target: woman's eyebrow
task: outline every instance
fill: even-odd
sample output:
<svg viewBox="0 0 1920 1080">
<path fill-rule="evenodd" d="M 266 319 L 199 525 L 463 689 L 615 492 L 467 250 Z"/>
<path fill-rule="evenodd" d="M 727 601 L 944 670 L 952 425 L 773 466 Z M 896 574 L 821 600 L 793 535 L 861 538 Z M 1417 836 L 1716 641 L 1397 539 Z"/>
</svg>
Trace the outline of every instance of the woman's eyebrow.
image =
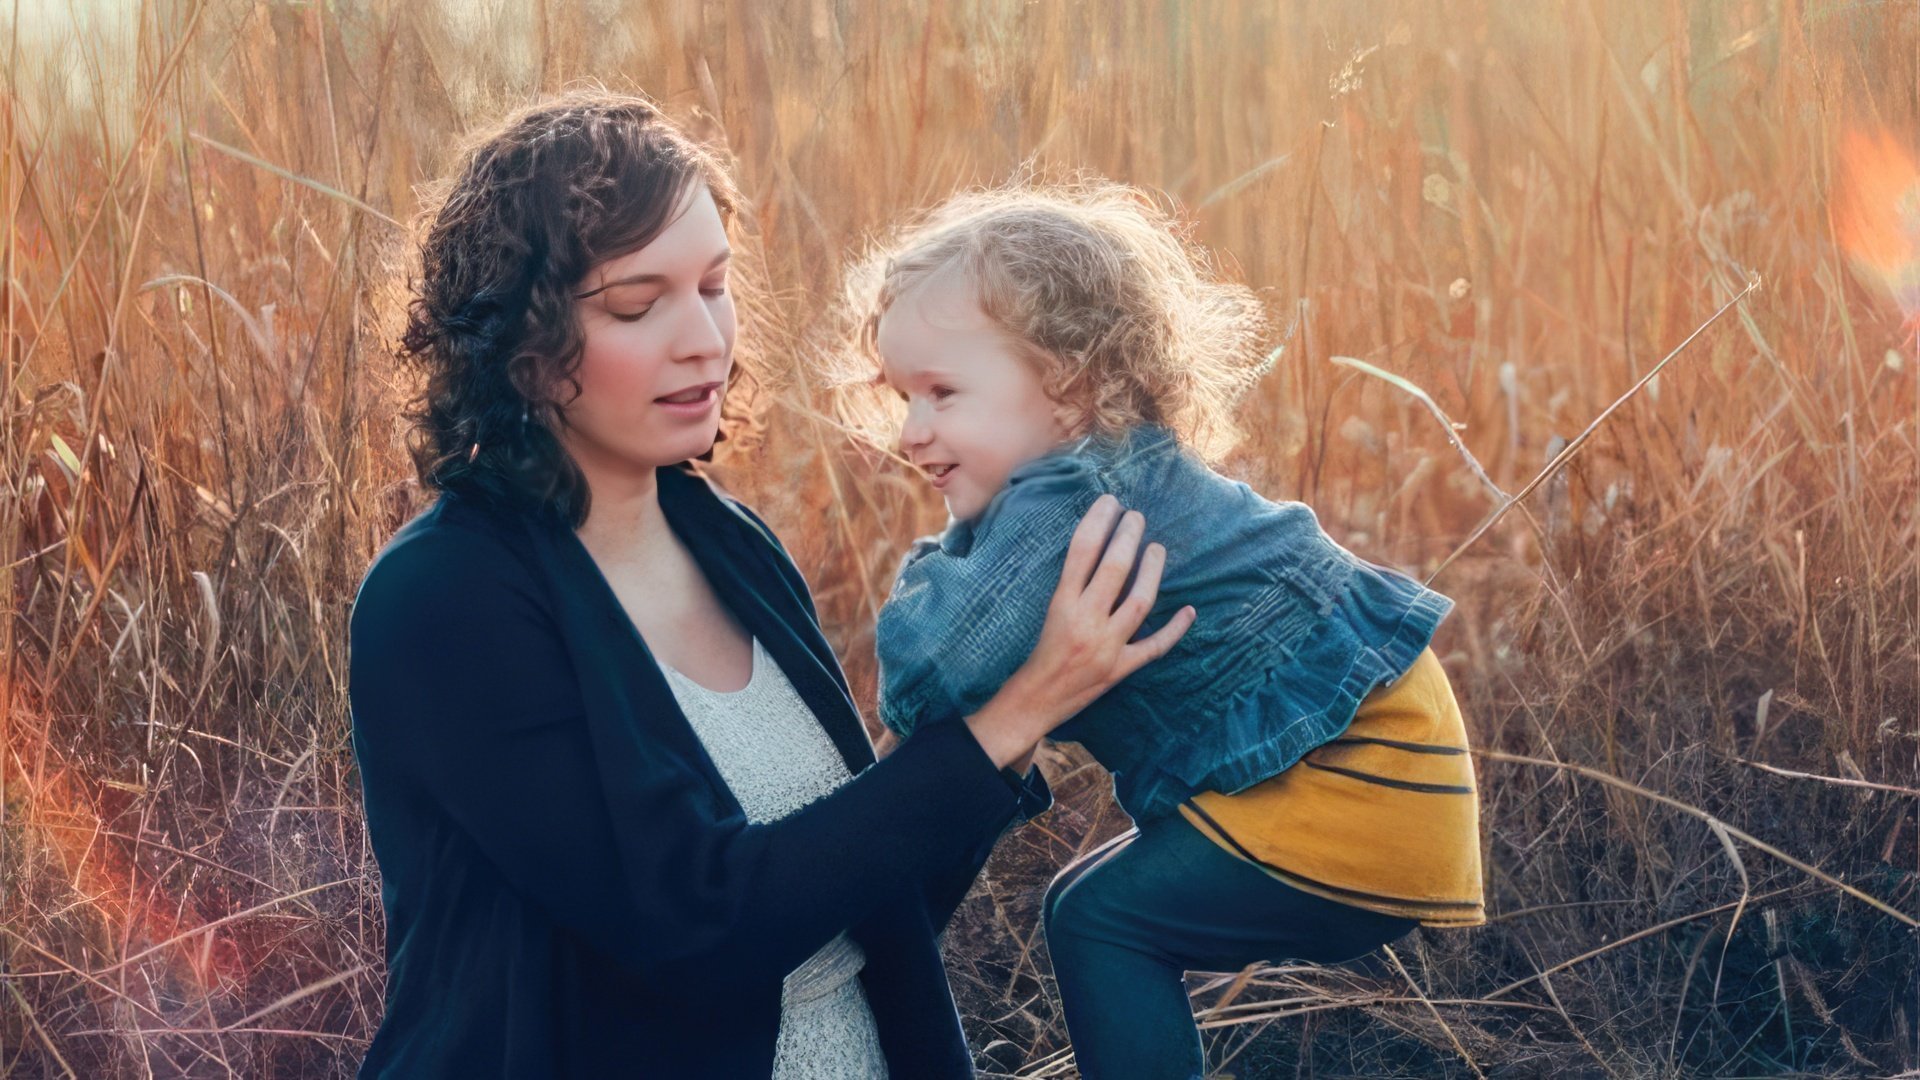
<svg viewBox="0 0 1920 1080">
<path fill-rule="evenodd" d="M 589 298 L 604 290 L 618 285 L 635 284 L 655 284 L 667 281 L 667 275 L 656 273 L 634 274 L 606 282 L 597 288 L 574 295 L 575 300 Z M 702 273 L 709 272 L 729 260 L 732 253 L 729 248 L 720 252 Z"/>
</svg>

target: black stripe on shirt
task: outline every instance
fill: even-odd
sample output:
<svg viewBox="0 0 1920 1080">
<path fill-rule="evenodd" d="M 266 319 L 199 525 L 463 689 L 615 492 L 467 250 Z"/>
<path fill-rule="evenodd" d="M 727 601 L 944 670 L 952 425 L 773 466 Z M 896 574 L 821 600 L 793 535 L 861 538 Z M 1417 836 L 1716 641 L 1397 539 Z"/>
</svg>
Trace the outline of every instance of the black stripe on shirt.
<svg viewBox="0 0 1920 1080">
<path fill-rule="evenodd" d="M 1312 888 L 1351 898 L 1357 901 L 1383 903 L 1408 907 L 1426 907 L 1439 909 L 1458 908 L 1480 909 L 1484 906 L 1477 901 L 1444 899 L 1434 900 L 1421 900 L 1396 897 L 1328 884 L 1295 872 L 1278 867 L 1259 858 L 1247 849 L 1193 800 L 1189 799 L 1182 804 L 1195 813 L 1242 858 L 1278 875 L 1295 880 Z"/>
<path fill-rule="evenodd" d="M 1330 741 L 1332 744 L 1341 745 L 1363 744 L 1385 746 L 1417 753 L 1443 755 L 1457 755 L 1466 753 L 1465 748 L 1435 744 L 1427 744 L 1364 736 L 1343 736 Z"/>
<path fill-rule="evenodd" d="M 1475 790 L 1469 786 L 1425 783 L 1385 777 L 1356 770 L 1321 763 L 1308 759 L 1303 759 L 1304 763 L 1314 768 L 1347 776 L 1366 782 L 1387 787 L 1423 793 L 1444 794 L 1471 794 Z"/>
</svg>

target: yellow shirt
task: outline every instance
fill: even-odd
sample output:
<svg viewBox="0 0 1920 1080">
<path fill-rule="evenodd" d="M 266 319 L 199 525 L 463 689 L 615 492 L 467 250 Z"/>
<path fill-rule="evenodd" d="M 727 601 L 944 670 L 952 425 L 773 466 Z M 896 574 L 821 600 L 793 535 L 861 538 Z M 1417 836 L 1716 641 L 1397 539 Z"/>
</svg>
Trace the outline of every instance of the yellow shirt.
<svg viewBox="0 0 1920 1080">
<path fill-rule="evenodd" d="M 1183 816 L 1216 843 L 1295 888 L 1351 905 L 1413 919 L 1430 926 L 1464 926 L 1485 923 L 1478 825 L 1479 800 L 1464 724 L 1447 675 L 1430 647 L 1400 679 L 1377 687 L 1363 699 L 1348 730 L 1283 772 L 1233 795 L 1202 791 L 1180 807 Z"/>
</svg>

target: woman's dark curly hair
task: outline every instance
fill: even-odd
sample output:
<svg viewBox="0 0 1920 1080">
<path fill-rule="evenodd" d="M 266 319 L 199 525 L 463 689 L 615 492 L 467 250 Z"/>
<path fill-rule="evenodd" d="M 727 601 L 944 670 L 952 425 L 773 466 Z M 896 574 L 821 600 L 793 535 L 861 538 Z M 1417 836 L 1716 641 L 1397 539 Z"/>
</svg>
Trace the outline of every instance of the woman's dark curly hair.
<svg viewBox="0 0 1920 1080">
<path fill-rule="evenodd" d="M 575 313 L 575 290 L 592 266 L 643 247 L 667 226 L 690 188 L 703 183 L 730 224 L 742 200 L 716 152 L 693 139 L 645 98 L 595 89 L 575 90 L 525 106 L 464 140 L 455 165 L 430 193 L 422 211 L 421 276 L 413 286 L 400 343 L 400 359 L 423 375 L 425 386 L 404 414 L 413 426 L 407 443 L 421 482 L 430 489 L 474 494 L 506 505 L 555 511 L 576 528 L 586 519 L 590 497 L 584 477 L 556 436 L 561 414 L 553 390 L 569 382 L 574 396 L 585 337 Z M 723 409 L 723 425 L 742 419 Z M 744 371 L 736 362 L 728 388 Z"/>
</svg>

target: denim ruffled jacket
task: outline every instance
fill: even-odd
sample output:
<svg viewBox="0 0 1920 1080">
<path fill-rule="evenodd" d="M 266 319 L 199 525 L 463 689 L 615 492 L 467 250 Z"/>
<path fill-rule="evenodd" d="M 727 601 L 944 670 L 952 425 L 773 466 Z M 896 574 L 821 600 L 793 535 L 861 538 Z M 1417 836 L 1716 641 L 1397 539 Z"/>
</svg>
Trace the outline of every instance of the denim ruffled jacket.
<svg viewBox="0 0 1920 1080">
<path fill-rule="evenodd" d="M 1053 739 L 1079 742 L 1112 773 L 1116 799 L 1139 822 L 1163 816 L 1199 790 L 1234 793 L 1282 771 L 1347 728 L 1365 694 L 1410 669 L 1454 601 L 1398 571 L 1357 558 L 1323 531 L 1311 507 L 1296 501 L 1273 502 L 1210 469 L 1164 427 L 1146 423 L 1118 435 L 1084 437 L 1018 467 L 976 520 L 952 522 L 944 533 L 914 541 L 877 620 L 880 714 L 887 726 L 904 737 L 916 717 L 977 710 L 1021 666 L 1037 642 L 1071 537 L 1082 515 L 1103 492 L 1145 515 L 1147 540 L 1162 542 L 1168 554 L 1159 595 L 1142 635 L 1189 603 L 1196 607 L 1197 621 L 1167 655 L 1147 665 L 1054 731 Z"/>
</svg>

